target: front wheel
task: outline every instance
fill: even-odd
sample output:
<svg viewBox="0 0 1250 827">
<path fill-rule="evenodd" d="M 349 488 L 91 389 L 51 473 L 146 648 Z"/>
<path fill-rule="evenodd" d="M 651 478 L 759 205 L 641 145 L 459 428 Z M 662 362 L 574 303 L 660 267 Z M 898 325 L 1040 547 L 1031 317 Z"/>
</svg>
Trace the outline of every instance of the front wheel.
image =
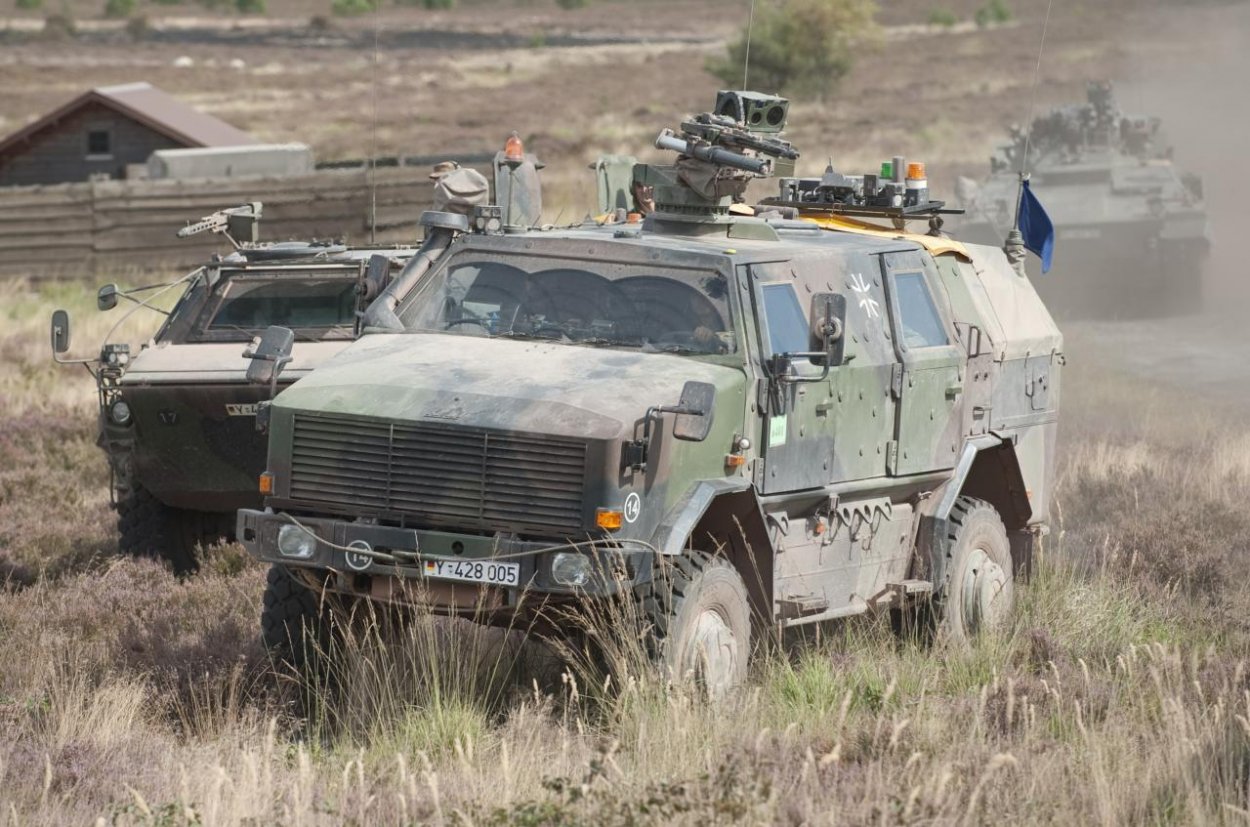
<svg viewBox="0 0 1250 827">
<path fill-rule="evenodd" d="M 711 699 L 719 699 L 746 680 L 751 646 L 751 622 L 749 601 L 745 585 L 737 570 L 724 559 L 695 551 L 671 558 L 667 571 L 656 571 L 654 580 L 644 587 L 640 596 L 643 620 L 650 624 L 649 641 L 652 656 L 668 679 L 677 682 L 692 680 Z"/>
<path fill-rule="evenodd" d="M 934 602 L 939 629 L 953 642 L 966 645 L 981 634 L 1001 629 L 1009 620 L 1014 608 L 1013 566 L 1008 537 L 1000 515 L 989 502 L 969 497 L 959 497 L 948 520 L 950 527 L 945 582 Z"/>
<path fill-rule="evenodd" d="M 261 639 L 266 649 L 274 659 L 301 668 L 312 664 L 329 648 L 334 621 L 332 607 L 333 596 L 317 594 L 283 566 L 275 565 L 269 569 L 264 593 L 261 620 Z"/>
<path fill-rule="evenodd" d="M 125 554 L 159 559 L 169 563 L 177 575 L 193 574 L 198 568 L 196 546 L 207 546 L 229 536 L 223 515 L 175 508 L 163 503 L 141 485 L 134 485 L 118 504 L 119 549 Z"/>
</svg>

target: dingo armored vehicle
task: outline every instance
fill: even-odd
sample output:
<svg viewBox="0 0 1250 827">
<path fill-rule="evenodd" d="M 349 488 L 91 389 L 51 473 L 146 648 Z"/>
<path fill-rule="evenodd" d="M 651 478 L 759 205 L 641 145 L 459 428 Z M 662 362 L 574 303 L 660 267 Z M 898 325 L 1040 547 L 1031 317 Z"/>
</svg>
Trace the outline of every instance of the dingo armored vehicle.
<svg viewBox="0 0 1250 827">
<path fill-rule="evenodd" d="M 694 675 L 714 694 L 743 680 L 754 636 L 765 630 L 875 610 L 932 608 L 949 635 L 963 640 L 1002 622 L 1013 605 L 1013 583 L 1048 521 L 1063 339 L 1026 277 L 1011 267 L 1002 251 L 894 229 L 893 222 L 940 217 L 943 204 L 929 200 L 920 167 L 898 159 L 879 175 L 781 179 L 779 196 L 752 208 L 738 202 L 749 180 L 787 170 L 799 153 L 778 135 L 786 120 L 785 99 L 726 91 L 714 110 L 660 135 L 656 145 L 679 152 L 674 165 L 640 165 L 633 174 L 656 204 L 645 220 L 554 229 L 492 228 L 488 207 L 458 232 L 415 291 L 372 319 L 361 340 L 278 395 L 266 412 L 270 436 L 265 508 L 239 511 L 237 536 L 253 556 L 272 565 L 261 625 L 267 643 L 291 657 L 298 629 L 325 629 L 327 611 L 355 600 L 372 600 L 509 623 L 560 606 L 612 599 L 636 601 L 658 663 L 672 676 Z"/>
<path fill-rule="evenodd" d="M 357 334 L 359 312 L 412 253 L 412 249 L 353 250 L 340 245 L 296 242 L 272 244 L 255 243 L 261 204 L 252 204 L 214 214 L 179 231 L 182 236 L 204 231 L 220 232 L 236 243 L 235 251 L 195 270 L 172 284 L 127 291 L 108 284 L 99 291 L 98 308 L 109 311 L 122 298 L 165 317 L 164 323 L 137 354 L 125 343 L 106 342 L 97 357 L 75 361 L 86 364 L 98 383 L 100 442 L 108 457 L 122 551 L 165 559 L 181 574 L 195 569 L 194 548 L 233 536 L 236 509 L 261 503 L 254 479 L 264 469 L 266 442 L 254 427 L 256 404 L 267 397 L 267 391 L 247 382 L 244 348 L 270 325 L 281 324 L 292 330 L 296 341 L 284 383 L 293 382 L 346 346 Z M 59 361 L 69 345 L 69 319 L 62 310 L 53 317 L 53 350 Z M 182 292 L 169 311 L 161 309 L 160 297 L 176 289 Z"/>
<path fill-rule="evenodd" d="M 999 245 L 1013 224 L 1019 173 L 1027 149 L 1031 182 L 1055 224 L 1056 236 L 1053 269 L 1034 283 L 1049 307 L 1063 317 L 1112 319 L 1193 313 L 1202 310 L 1203 282 L 1210 242 L 1201 178 L 1181 172 L 1173 162 L 1156 118 L 1125 115 L 1117 108 L 1109 83 L 1090 83 L 1087 104 L 1059 108 L 1035 120 L 1029 136 L 1019 129 L 991 160 L 993 175 L 967 197 L 968 217 L 957 230 L 962 238 Z"/>
</svg>

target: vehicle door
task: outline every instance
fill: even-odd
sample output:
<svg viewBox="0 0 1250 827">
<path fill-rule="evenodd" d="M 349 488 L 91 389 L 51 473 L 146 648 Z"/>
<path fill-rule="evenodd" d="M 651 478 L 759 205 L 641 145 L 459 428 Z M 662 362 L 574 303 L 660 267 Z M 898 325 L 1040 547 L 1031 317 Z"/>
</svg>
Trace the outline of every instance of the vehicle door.
<svg viewBox="0 0 1250 827">
<path fill-rule="evenodd" d="M 895 429 L 895 443 L 891 450 L 890 473 L 896 477 L 952 468 L 958 461 L 962 416 L 964 359 L 952 326 L 947 302 L 939 292 L 940 282 L 931 257 L 922 250 L 884 253 L 882 261 L 896 352 L 901 364 L 894 374 L 892 391 L 898 401 Z"/>
<path fill-rule="evenodd" d="M 767 494 L 818 487 L 825 484 L 821 458 L 833 456 L 832 433 L 818 426 L 816 407 L 827 393 L 828 379 L 816 381 L 825 370 L 808 358 L 798 358 L 781 364 L 779 357 L 783 354 L 812 351 L 809 312 L 811 289 L 799 276 L 799 265 L 794 262 L 751 265 L 750 272 L 764 376 L 757 402 L 764 414 L 760 444 L 763 461 L 756 464 L 756 484 Z"/>
<path fill-rule="evenodd" d="M 825 252 L 784 263 L 751 266 L 751 275 L 765 376 L 758 402 L 764 414 L 760 443 L 763 462 L 756 465 L 756 485 L 766 494 L 817 488 L 842 481 L 884 476 L 887 451 L 894 434 L 894 403 L 889 391 L 895 356 L 891 345 L 880 263 L 874 255 Z M 812 298 L 823 293 L 839 294 L 845 301 L 842 365 L 831 365 L 826 374 L 819 360 L 799 359 L 789 362 L 790 382 L 776 375 L 778 354 L 818 350 L 821 345 L 811 337 Z"/>
</svg>

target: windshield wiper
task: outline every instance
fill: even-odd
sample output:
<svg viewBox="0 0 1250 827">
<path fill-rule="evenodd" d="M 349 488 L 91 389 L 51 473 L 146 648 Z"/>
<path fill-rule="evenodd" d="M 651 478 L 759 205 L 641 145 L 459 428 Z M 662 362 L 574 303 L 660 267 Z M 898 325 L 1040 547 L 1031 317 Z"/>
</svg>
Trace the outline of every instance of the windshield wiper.
<svg viewBox="0 0 1250 827">
<path fill-rule="evenodd" d="M 587 337 L 589 338 L 573 339 L 573 343 L 595 346 L 616 346 L 636 348 L 642 347 L 643 343 L 640 341 L 631 341 L 601 337 Z"/>
</svg>

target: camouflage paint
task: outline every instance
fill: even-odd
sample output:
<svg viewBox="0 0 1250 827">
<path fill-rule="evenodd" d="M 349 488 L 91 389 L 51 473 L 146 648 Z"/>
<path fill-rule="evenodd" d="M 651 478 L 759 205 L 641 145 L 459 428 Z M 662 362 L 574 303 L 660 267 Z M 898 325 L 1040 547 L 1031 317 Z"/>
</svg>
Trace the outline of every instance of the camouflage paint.
<svg viewBox="0 0 1250 827">
<path fill-rule="evenodd" d="M 736 229 L 736 222 L 649 222 L 641 231 L 589 226 L 568 230 L 459 238 L 449 253 L 566 258 L 714 271 L 728 278 L 737 339 L 736 353 L 714 356 L 678 355 L 441 333 L 370 334 L 278 396 L 272 409 L 269 469 L 276 477 L 270 512 L 240 510 L 240 537 L 251 554 L 263 560 L 328 571 L 333 587 L 366 595 L 387 578 L 424 579 L 419 566 L 386 561 L 351 570 L 341 550 L 322 543 L 309 561 L 286 560 L 276 550 L 276 531 L 290 513 L 335 546 L 361 539 L 378 548 L 476 560 L 592 539 L 605 549 L 636 539 L 671 554 L 704 541 L 711 504 L 721 497 L 751 496 L 761 537 L 772 617 L 785 624 L 855 613 L 889 601 L 898 583 L 922 568 L 917 552 L 945 491 L 975 481 L 1044 502 L 1050 486 L 1062 340 L 1029 283 L 1012 271 L 1001 252 L 978 247 L 935 255 L 910 240 L 850 231 L 822 231 L 753 219 Z M 821 366 L 797 360 L 787 377 L 775 375 L 761 290 L 772 283 L 792 286 L 806 315 L 812 295 L 828 291 L 846 297 L 844 358 L 823 377 Z M 524 524 L 527 514 L 486 505 L 457 519 L 468 486 L 497 484 L 463 459 L 467 450 L 487 469 L 495 442 L 522 453 L 507 482 L 539 505 L 556 494 L 546 481 L 555 471 L 532 459 L 549 449 L 564 468 L 576 455 L 586 468 L 580 484 L 561 472 L 557 486 L 579 492 L 580 531 Z M 646 471 L 628 468 L 623 452 L 642 432 L 645 411 L 651 405 L 674 404 L 687 380 L 716 386 L 714 425 L 703 443 L 674 439 L 670 415 L 654 430 Z M 921 274 L 948 342 L 925 348 L 900 343 L 895 280 L 903 273 Z M 522 558 L 522 584 L 539 593 L 570 594 L 549 577 L 550 554 Z M 594 527 L 599 507 L 620 508 L 635 516 L 615 533 Z M 426 485 L 430 494 L 391 507 L 392 482 L 405 474 L 403 485 Z M 1012 529 L 1029 532 L 1043 523 L 1046 511 L 1024 506 Z M 632 551 L 627 574 L 639 581 L 650 576 L 649 553 Z M 300 467 L 321 469 L 323 492 L 292 482 Z M 993 447 L 1012 459 L 993 467 L 974 461 Z M 743 437 L 750 442 L 736 468 L 725 461 Z M 446 488 L 427 487 L 440 468 L 446 475 Z M 516 606 L 521 590 L 501 595 L 502 605 Z M 299 422 L 322 422 L 298 440 Z M 585 593 L 600 594 L 610 586 L 597 579 Z M 806 321 L 797 337 L 809 342 Z"/>
</svg>

